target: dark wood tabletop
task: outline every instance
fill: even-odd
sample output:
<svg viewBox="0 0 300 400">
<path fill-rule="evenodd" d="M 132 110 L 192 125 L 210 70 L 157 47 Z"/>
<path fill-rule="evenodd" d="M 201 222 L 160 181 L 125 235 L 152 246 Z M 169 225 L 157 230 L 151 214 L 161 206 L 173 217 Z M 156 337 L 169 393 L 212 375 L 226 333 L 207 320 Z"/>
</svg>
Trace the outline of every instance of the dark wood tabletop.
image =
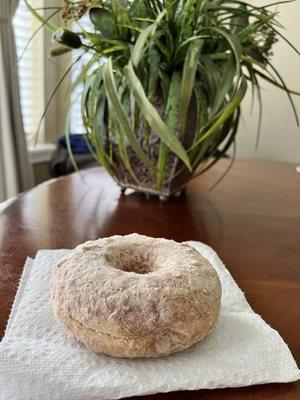
<svg viewBox="0 0 300 400">
<path fill-rule="evenodd" d="M 216 250 L 245 294 L 251 306 L 268 323 L 277 330 L 289 346 L 299 366 L 300 363 L 300 176 L 294 164 L 263 162 L 236 162 L 230 173 L 212 192 L 208 190 L 225 168 L 227 161 L 223 160 L 213 169 L 191 182 L 183 196 L 161 203 L 155 198 L 147 199 L 144 195 L 133 193 L 122 196 L 116 184 L 99 167 L 82 171 L 43 184 L 21 195 L 0 213 L 0 334 L 2 338 L 26 256 L 34 257 L 38 249 L 57 248 L 72 248 L 83 241 L 116 234 L 140 233 L 155 237 L 171 238 L 177 241 L 195 240 L 205 242 Z M 300 382 L 295 383 L 259 385 L 245 388 L 170 393 L 139 397 L 139 399 L 245 399 L 258 400 L 275 399 L 300 400 Z"/>
</svg>

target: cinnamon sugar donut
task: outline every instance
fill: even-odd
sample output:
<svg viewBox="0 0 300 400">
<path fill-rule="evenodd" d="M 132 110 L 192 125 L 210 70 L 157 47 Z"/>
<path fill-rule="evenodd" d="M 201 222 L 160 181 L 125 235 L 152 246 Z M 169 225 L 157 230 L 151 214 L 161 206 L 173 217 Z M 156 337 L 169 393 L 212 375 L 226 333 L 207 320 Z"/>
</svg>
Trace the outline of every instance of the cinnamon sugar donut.
<svg viewBox="0 0 300 400">
<path fill-rule="evenodd" d="M 153 238 L 136 234 L 123 236 L 114 236 L 87 242 L 78 246 L 55 265 L 52 288 L 52 299 L 55 312 L 62 325 L 78 340 L 94 351 L 118 357 L 143 357 L 164 356 L 185 349 L 202 339 L 213 327 L 219 315 L 220 310 L 221 286 L 217 273 L 207 260 L 187 243 L 180 243 L 170 240 Z"/>
</svg>

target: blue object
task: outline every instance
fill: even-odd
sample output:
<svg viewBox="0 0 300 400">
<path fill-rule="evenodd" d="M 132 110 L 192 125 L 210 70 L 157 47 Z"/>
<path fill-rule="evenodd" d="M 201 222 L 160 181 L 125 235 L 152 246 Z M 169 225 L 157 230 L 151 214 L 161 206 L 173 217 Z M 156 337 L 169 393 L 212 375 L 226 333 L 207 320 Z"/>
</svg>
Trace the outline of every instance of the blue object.
<svg viewBox="0 0 300 400">
<path fill-rule="evenodd" d="M 69 134 L 69 139 L 71 147 L 73 154 L 90 154 L 90 151 L 87 145 L 86 140 L 85 134 Z M 65 136 L 60 138 L 58 144 L 60 148 L 64 148 L 67 149 L 66 137 Z"/>
</svg>

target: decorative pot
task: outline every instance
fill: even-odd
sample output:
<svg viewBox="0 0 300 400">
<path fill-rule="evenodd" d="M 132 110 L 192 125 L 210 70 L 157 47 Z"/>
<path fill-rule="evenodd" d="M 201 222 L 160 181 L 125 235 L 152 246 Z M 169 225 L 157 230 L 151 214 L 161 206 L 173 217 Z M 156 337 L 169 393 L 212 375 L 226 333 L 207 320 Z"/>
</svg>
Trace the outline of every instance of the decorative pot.
<svg viewBox="0 0 300 400">
<path fill-rule="evenodd" d="M 105 144 L 105 150 L 107 154 L 111 154 L 112 163 L 113 167 L 110 172 L 112 176 L 119 185 L 123 193 L 128 187 L 140 192 L 157 196 L 163 201 L 174 195 L 179 195 L 186 186 L 192 177 L 193 173 L 189 171 L 182 161 L 173 153 L 169 151 L 167 164 L 159 182 L 157 171 L 149 169 L 137 156 L 129 145 L 126 147 L 130 169 L 125 164 L 118 145 L 118 137 L 114 134 L 113 127 L 108 128 L 109 124 L 106 120 L 106 126 L 107 132 Z M 140 146 L 147 155 L 154 166 L 158 163 L 161 140 L 154 131 L 147 126 L 140 120 L 135 131 L 135 135 L 137 138 Z M 183 146 L 187 148 L 191 146 L 196 129 L 197 109 L 196 98 L 193 95 L 188 112 L 188 123 L 186 127 L 186 132 L 182 141 Z M 163 116 L 166 106 L 159 90 L 153 103 L 159 115 Z M 177 136 L 179 136 L 178 129 Z"/>
</svg>

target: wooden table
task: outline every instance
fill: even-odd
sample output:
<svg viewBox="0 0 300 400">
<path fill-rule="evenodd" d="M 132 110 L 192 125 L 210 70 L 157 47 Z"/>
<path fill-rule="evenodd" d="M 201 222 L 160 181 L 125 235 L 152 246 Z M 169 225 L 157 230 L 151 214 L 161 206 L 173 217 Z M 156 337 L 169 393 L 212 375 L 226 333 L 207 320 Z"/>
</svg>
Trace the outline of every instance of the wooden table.
<svg viewBox="0 0 300 400">
<path fill-rule="evenodd" d="M 205 242 L 217 251 L 246 295 L 253 309 L 263 317 L 265 321 L 277 330 L 288 344 L 299 365 L 300 359 L 300 174 L 296 172 L 295 165 L 264 162 L 237 162 L 228 176 L 211 192 L 207 191 L 224 169 L 227 161 L 223 160 L 217 167 L 190 183 L 186 192 L 182 197 L 161 203 L 155 199 L 146 199 L 144 195 L 134 193 L 120 197 L 120 191 L 110 178 L 99 168 L 86 170 L 43 184 L 20 196 L 0 214 L 0 334 L 3 334 L 24 262 L 27 256 L 33 257 L 37 250 L 48 248 L 71 248 L 84 241 L 115 234 L 125 234 L 136 232 L 156 237 L 172 238 L 178 241 L 195 240 Z M 244 388 L 162 394 L 141 397 L 147 399 L 249 399 L 253 400 L 280 399 L 300 399 L 300 382 L 287 384 L 273 384 Z"/>
</svg>

